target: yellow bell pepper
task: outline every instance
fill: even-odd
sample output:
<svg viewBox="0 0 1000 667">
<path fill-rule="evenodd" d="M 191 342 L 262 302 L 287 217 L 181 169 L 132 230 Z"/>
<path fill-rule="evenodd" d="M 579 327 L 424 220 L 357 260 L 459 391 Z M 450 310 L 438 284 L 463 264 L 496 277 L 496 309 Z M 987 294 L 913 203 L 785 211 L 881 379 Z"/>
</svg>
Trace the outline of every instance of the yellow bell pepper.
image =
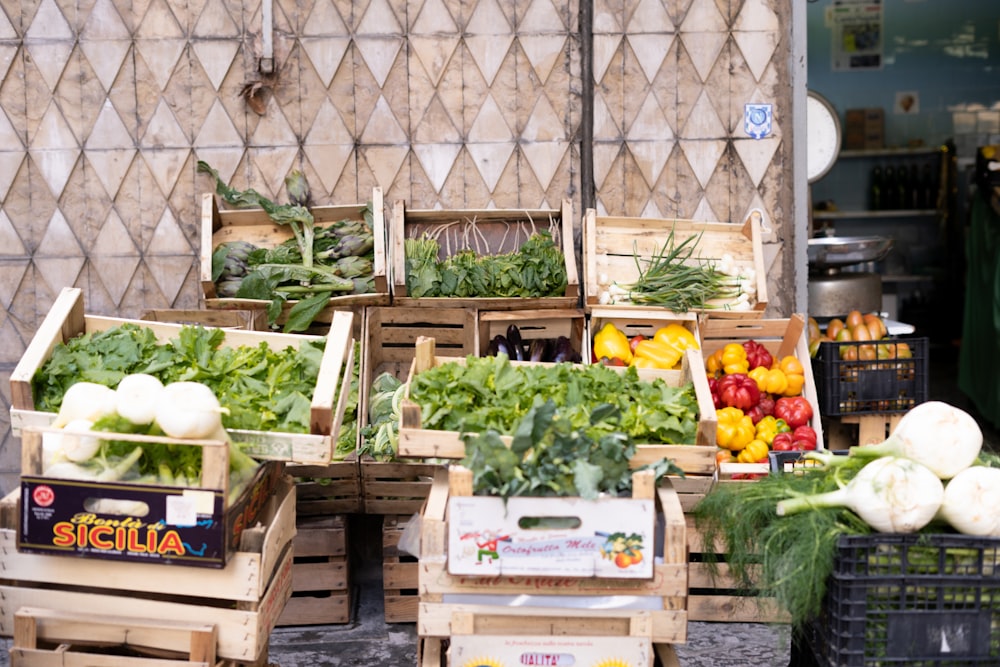
<svg viewBox="0 0 1000 667">
<path fill-rule="evenodd" d="M 758 439 L 754 439 L 747 444 L 737 455 L 737 463 L 753 463 L 766 462 L 769 450 L 768 444 L 763 441 Z"/>
<path fill-rule="evenodd" d="M 794 355 L 787 355 L 778 362 L 777 367 L 785 374 L 787 381 L 787 385 L 782 394 L 786 396 L 796 396 L 801 394 L 804 386 L 805 378 L 803 365 Z"/>
<path fill-rule="evenodd" d="M 718 447 L 732 451 L 740 451 L 751 441 L 755 438 L 755 427 L 750 416 L 745 414 L 738 408 L 727 407 L 716 410 L 717 421 L 716 436 Z"/>
<path fill-rule="evenodd" d="M 722 374 L 723 370 L 722 358 L 723 356 L 723 348 L 719 348 L 706 358 L 706 370 L 709 376 L 716 377 Z"/>
<path fill-rule="evenodd" d="M 738 343 L 729 343 L 723 347 L 722 360 L 723 370 L 724 374 L 748 373 L 749 363 L 746 352 L 742 345 Z"/>
<path fill-rule="evenodd" d="M 671 323 L 658 329 L 654 335 L 654 339 L 658 341 L 666 344 L 675 349 L 683 355 L 683 352 L 688 349 L 699 349 L 699 344 L 693 333 L 681 324 L 677 323 Z"/>
<path fill-rule="evenodd" d="M 774 394 L 784 394 L 788 385 L 788 381 L 783 371 L 778 368 L 767 368 L 759 366 L 749 371 L 748 376 L 755 380 L 759 391 Z"/>
<path fill-rule="evenodd" d="M 634 356 L 630 365 L 639 368 L 657 368 L 656 363 L 652 360 L 647 358 Z"/>
<path fill-rule="evenodd" d="M 633 357 L 628 338 L 624 333 L 617 329 L 613 323 L 607 322 L 594 337 L 594 354 L 598 360 L 603 358 L 612 359 L 617 358 L 622 360 L 627 365 L 631 362 Z"/>
<path fill-rule="evenodd" d="M 764 441 L 767 445 L 771 444 L 774 438 L 777 433 L 791 431 L 791 429 L 784 420 L 778 419 L 771 415 L 767 415 L 758 421 L 755 428 L 755 438 Z"/>
<path fill-rule="evenodd" d="M 664 369 L 673 369 L 681 361 L 681 354 L 682 353 L 655 339 L 646 339 L 639 342 L 636 346 L 634 352 L 634 358 L 648 360 L 653 363 L 655 368 Z"/>
</svg>

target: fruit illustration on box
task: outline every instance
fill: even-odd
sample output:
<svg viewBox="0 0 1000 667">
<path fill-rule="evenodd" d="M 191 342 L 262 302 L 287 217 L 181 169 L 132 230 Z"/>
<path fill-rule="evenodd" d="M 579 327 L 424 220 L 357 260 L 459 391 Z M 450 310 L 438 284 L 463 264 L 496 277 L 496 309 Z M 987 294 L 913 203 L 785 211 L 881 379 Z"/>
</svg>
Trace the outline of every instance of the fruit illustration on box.
<svg viewBox="0 0 1000 667">
<path fill-rule="evenodd" d="M 643 561 L 642 548 L 642 536 L 635 533 L 628 535 L 622 532 L 605 535 L 606 540 L 601 549 L 602 557 L 615 563 L 618 568 L 625 569 Z"/>
</svg>

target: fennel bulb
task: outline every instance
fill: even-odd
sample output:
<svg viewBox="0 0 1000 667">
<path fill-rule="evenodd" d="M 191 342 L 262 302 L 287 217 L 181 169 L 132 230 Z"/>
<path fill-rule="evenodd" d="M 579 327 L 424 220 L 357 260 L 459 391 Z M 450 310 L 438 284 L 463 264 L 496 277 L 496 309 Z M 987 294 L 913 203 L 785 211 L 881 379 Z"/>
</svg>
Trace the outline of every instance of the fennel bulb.
<svg viewBox="0 0 1000 667">
<path fill-rule="evenodd" d="M 135 373 L 126 376 L 120 381 L 116 389 L 116 411 L 118 415 L 137 425 L 149 424 L 154 421 L 157 409 L 164 387 L 161 381 L 154 376 L 143 373 Z"/>
<path fill-rule="evenodd" d="M 847 507 L 874 529 L 887 533 L 909 533 L 918 531 L 934 519 L 943 501 L 944 485 L 937 475 L 925 466 L 913 460 L 894 456 L 883 456 L 868 463 L 844 486 L 831 492 L 793 497 L 777 502 L 777 515 L 784 516 L 814 508 Z"/>
<path fill-rule="evenodd" d="M 114 390 L 104 385 L 85 381 L 81 381 L 70 386 L 63 396 L 59 411 L 51 426 L 62 428 L 75 419 L 85 419 L 94 422 L 102 417 L 114 414 L 116 407 L 116 395 Z"/>
<path fill-rule="evenodd" d="M 903 416 L 890 436 L 880 444 L 855 446 L 850 448 L 849 455 L 872 458 L 882 456 L 900 456 L 916 461 L 931 469 L 940 479 L 947 480 L 974 464 L 980 453 L 983 441 L 982 431 L 974 418 L 965 411 L 942 401 L 929 401 L 915 406 Z"/>
<path fill-rule="evenodd" d="M 207 386 L 201 383 L 189 381 L 180 381 L 167 384 L 161 393 L 154 420 L 168 437 L 183 439 L 207 439 L 213 437 L 222 427 L 222 414 L 227 411 L 221 405 L 213 391 Z"/>
<path fill-rule="evenodd" d="M 968 535 L 1000 537 L 1000 469 L 982 466 L 972 466 L 956 474 L 945 486 L 943 501 L 938 516 L 959 532 Z"/>
<path fill-rule="evenodd" d="M 101 442 L 99 438 L 81 433 L 92 430 L 93 422 L 83 418 L 73 420 L 64 427 L 64 432 L 59 434 L 59 449 L 67 460 L 77 463 L 81 463 L 90 459 L 98 452 Z"/>
</svg>

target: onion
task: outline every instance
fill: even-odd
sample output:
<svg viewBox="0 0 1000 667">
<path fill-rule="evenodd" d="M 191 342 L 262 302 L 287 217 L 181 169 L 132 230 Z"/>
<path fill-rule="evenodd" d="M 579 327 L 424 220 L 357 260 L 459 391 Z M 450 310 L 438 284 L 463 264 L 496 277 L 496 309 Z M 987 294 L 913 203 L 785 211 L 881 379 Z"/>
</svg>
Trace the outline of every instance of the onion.
<svg viewBox="0 0 1000 667">
<path fill-rule="evenodd" d="M 222 414 L 227 411 L 220 404 L 215 394 L 208 386 L 198 382 L 182 381 L 167 384 L 161 394 L 155 417 L 156 422 L 167 436 L 180 439 L 207 439 L 215 435 L 222 426 Z"/>
<path fill-rule="evenodd" d="M 151 424 L 154 420 L 164 387 L 161 381 L 154 376 L 142 373 L 134 373 L 126 376 L 120 381 L 116 390 L 116 410 L 118 415 L 137 425 Z"/>
<path fill-rule="evenodd" d="M 956 530 L 968 535 L 1000 537 L 1000 469 L 981 466 L 972 466 L 958 473 L 947 483 L 939 516 Z"/>
<path fill-rule="evenodd" d="M 925 466 L 915 461 L 901 457 L 885 456 L 867 463 L 844 487 L 830 492 L 796 497 L 780 501 L 777 506 L 777 515 L 783 516 L 815 508 L 834 507 L 845 507 L 851 510 L 874 529 L 887 533 L 910 533 L 918 531 L 933 520 L 941 506 L 944 495 L 944 485 L 935 473 Z"/>
<path fill-rule="evenodd" d="M 104 385 L 91 382 L 81 381 L 70 386 L 64 394 L 59 411 L 51 426 L 62 428 L 75 419 L 85 419 L 94 422 L 102 417 L 114 414 L 116 407 L 116 395 L 114 390 Z"/>
<path fill-rule="evenodd" d="M 900 420 L 892 434 L 880 444 L 855 446 L 850 448 L 849 455 L 862 457 L 899 456 L 914 460 L 929 468 L 942 480 L 950 479 L 973 464 L 981 452 L 983 440 L 982 432 L 974 417 L 962 410 L 942 401 L 930 401 L 920 404 L 908 411 Z"/>
</svg>

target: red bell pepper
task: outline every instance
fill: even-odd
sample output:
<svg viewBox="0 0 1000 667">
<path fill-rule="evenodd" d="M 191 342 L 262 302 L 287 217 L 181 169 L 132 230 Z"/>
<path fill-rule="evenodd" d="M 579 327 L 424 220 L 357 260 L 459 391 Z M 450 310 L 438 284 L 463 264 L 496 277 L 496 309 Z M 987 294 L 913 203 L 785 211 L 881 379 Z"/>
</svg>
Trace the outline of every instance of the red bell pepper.
<svg viewBox="0 0 1000 667">
<path fill-rule="evenodd" d="M 771 443 L 771 449 L 774 451 L 795 451 L 793 436 L 793 432 L 789 431 L 777 433 Z"/>
<path fill-rule="evenodd" d="M 714 405 L 716 410 L 726 407 L 722 401 L 719 392 L 718 379 L 714 377 L 709 377 L 708 382 Z"/>
<path fill-rule="evenodd" d="M 751 339 L 749 339 L 742 344 L 746 352 L 749 365 L 748 371 L 758 367 L 771 368 L 773 361 L 773 357 L 765 346 Z"/>
<path fill-rule="evenodd" d="M 792 433 L 793 445 L 795 449 L 808 450 L 815 450 L 817 447 L 817 435 L 815 431 L 811 426 L 803 425 L 794 429 Z"/>
<path fill-rule="evenodd" d="M 735 407 L 745 412 L 758 404 L 761 394 L 756 381 L 743 373 L 726 374 L 718 380 L 719 395 L 722 402 L 726 407 Z"/>
<path fill-rule="evenodd" d="M 793 430 L 800 426 L 808 425 L 813 417 L 813 408 L 807 399 L 801 396 L 794 397 L 782 397 L 776 400 L 774 408 L 774 416 L 785 421 Z"/>
</svg>

